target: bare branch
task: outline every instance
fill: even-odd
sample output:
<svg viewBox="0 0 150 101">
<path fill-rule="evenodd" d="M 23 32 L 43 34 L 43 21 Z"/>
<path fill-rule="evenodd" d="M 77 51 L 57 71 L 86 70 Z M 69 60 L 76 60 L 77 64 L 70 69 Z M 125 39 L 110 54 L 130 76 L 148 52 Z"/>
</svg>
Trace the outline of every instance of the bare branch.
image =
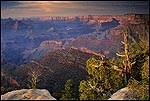
<svg viewBox="0 0 150 101">
<path fill-rule="evenodd" d="M 116 55 L 121 57 L 125 57 L 125 55 L 123 55 L 116 53 Z"/>
</svg>

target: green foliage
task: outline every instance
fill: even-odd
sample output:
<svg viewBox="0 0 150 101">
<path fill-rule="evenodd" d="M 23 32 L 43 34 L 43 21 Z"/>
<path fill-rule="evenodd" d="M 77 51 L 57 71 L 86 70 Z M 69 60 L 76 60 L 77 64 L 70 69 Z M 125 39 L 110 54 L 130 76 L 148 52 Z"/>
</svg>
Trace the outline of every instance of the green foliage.
<svg viewBox="0 0 150 101">
<path fill-rule="evenodd" d="M 141 70 L 142 76 L 142 80 L 144 80 L 148 82 L 149 82 L 149 55 L 146 59 L 146 60 L 143 65 L 142 68 L 142 72 Z"/>
<path fill-rule="evenodd" d="M 135 74 L 136 79 L 137 78 L 141 78 L 141 79 L 142 80 L 138 81 L 134 79 L 131 79 L 131 80 L 128 85 L 131 89 L 132 95 L 132 99 L 133 99 L 148 100 L 149 98 L 149 56 L 145 56 L 147 57 L 143 58 L 144 60 L 142 63 L 141 61 L 142 65 L 140 68 L 140 71 L 139 71 L 141 75 L 140 76 L 140 77 L 139 76 Z M 138 98 L 136 97 L 139 96 Z M 139 63 L 138 61 L 137 63 Z"/>
<path fill-rule="evenodd" d="M 90 75 L 90 78 L 86 80 L 83 80 L 80 82 L 80 86 L 79 90 L 80 94 L 80 100 L 95 100 L 108 99 L 110 97 L 110 93 L 114 93 L 117 89 L 123 87 L 123 79 L 119 72 L 114 70 L 110 70 L 108 64 L 110 64 L 111 60 L 107 60 L 101 59 L 103 60 L 98 60 L 94 58 L 92 58 L 88 60 L 87 59 L 86 66 L 88 70 L 88 74 Z"/>
<path fill-rule="evenodd" d="M 67 81 L 65 85 L 65 95 L 64 93 L 60 99 L 61 100 L 77 100 L 76 95 L 75 91 L 76 93 L 75 88 L 75 86 L 72 80 L 71 79 L 67 80 Z"/>
<path fill-rule="evenodd" d="M 135 34 L 134 32 L 136 31 L 130 26 L 131 27 L 128 27 L 124 30 L 128 30 L 126 32 L 128 35 L 128 43 L 123 43 L 124 46 L 125 46 L 124 44 L 128 44 L 128 52 L 129 50 L 128 55 L 129 59 L 131 68 L 131 76 L 135 79 L 139 81 L 143 78 L 142 77 L 141 74 L 142 76 L 141 70 L 142 72 L 142 67 L 144 64 L 148 55 L 149 55 L 149 29 L 141 30 L 139 34 Z M 121 57 L 120 60 L 122 60 L 122 63 L 125 68 L 126 66 L 124 65 L 127 65 L 126 61 L 128 60 L 124 57 Z M 122 52 L 118 54 L 122 54 L 125 55 L 125 51 Z M 126 55 L 127 57 L 127 54 Z"/>
<path fill-rule="evenodd" d="M 143 31 L 144 34 L 140 34 L 139 37 L 140 42 L 139 40 L 139 42 L 135 41 L 130 45 L 130 51 L 131 57 L 130 55 L 131 61 L 136 61 L 135 65 L 134 63 L 133 65 L 132 74 L 135 76 L 133 77 L 139 81 L 142 79 L 142 69 L 146 69 L 145 70 L 149 68 L 147 68 L 148 64 L 148 61 L 147 60 L 149 57 L 148 58 L 149 54 L 149 33 L 147 32 L 144 33 Z M 147 71 L 148 73 L 148 70 Z"/>
<path fill-rule="evenodd" d="M 103 60 L 98 60 L 94 58 L 87 60 L 86 65 L 88 73 L 91 77 L 86 80 L 82 80 L 80 83 L 80 87 L 79 89 L 80 95 L 80 100 L 94 100 L 107 99 L 109 94 L 108 92 L 114 93 L 116 91 L 122 87 L 127 86 L 131 88 L 132 96 L 131 100 L 139 99 L 142 100 L 148 100 L 149 98 L 149 49 L 149 28 L 148 30 L 144 29 L 142 33 L 137 35 L 138 36 L 134 36 L 133 29 L 128 28 L 127 30 L 124 30 L 125 35 L 124 36 L 124 42 L 123 42 L 125 50 L 122 52 L 118 54 L 122 57 L 117 58 L 113 58 L 108 60 L 101 59 Z M 120 68 L 123 72 L 116 71 L 115 69 L 110 69 L 111 65 L 112 66 L 114 65 Z M 131 34 L 132 32 L 133 36 Z M 128 86 L 127 84 L 128 81 Z"/>
<path fill-rule="evenodd" d="M 137 41 L 132 38 L 133 41 L 132 44 L 131 43 L 129 50 L 130 48 L 130 55 L 131 53 L 130 57 L 131 61 L 136 61 L 134 65 L 133 63 L 132 73 L 133 77 L 128 84 L 128 87 L 132 88 L 131 89 L 132 95 L 132 99 L 147 100 L 149 99 L 149 28 L 148 30 L 144 30 L 141 34 L 138 35 L 139 41 Z"/>
<path fill-rule="evenodd" d="M 134 99 L 139 100 L 148 100 L 149 98 L 149 83 L 146 82 L 142 80 L 141 82 L 140 80 L 140 82 L 134 79 L 130 79 L 128 85 L 128 87 L 130 87 L 131 96 L 132 95 L 130 100 L 136 100 Z"/>
</svg>

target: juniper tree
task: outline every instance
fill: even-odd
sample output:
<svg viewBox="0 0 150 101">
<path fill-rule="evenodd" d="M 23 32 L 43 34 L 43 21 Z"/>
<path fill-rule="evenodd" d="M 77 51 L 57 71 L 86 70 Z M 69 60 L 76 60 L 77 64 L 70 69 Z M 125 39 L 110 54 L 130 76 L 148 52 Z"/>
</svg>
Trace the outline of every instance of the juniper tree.
<svg viewBox="0 0 150 101">
<path fill-rule="evenodd" d="M 119 87 L 120 87 L 127 86 L 127 84 L 130 85 L 130 81 L 133 82 L 135 82 L 135 80 L 139 80 L 137 79 L 142 78 L 142 81 L 136 81 L 140 83 L 135 83 L 136 89 L 139 87 L 144 90 L 143 91 L 142 94 L 139 95 L 143 96 L 142 99 L 147 99 L 150 97 L 145 94 L 149 91 L 148 87 L 149 75 L 149 61 L 148 63 L 149 57 L 149 29 L 146 33 L 140 34 L 135 37 L 132 36 L 131 33 L 134 34 L 130 28 L 128 27 L 127 27 L 123 29 L 124 41 L 123 39 L 122 43 L 124 47 L 124 51 L 120 53 L 116 53 L 120 58 L 113 60 L 115 59 L 110 59 L 110 61 L 114 61 L 108 63 L 105 59 L 99 60 L 97 60 L 93 58 L 88 60 L 86 65 L 88 70 L 88 73 L 90 76 L 91 77 L 86 80 L 82 80 L 80 83 L 80 90 L 79 88 L 80 94 L 80 99 L 83 100 L 103 99 L 109 98 L 108 97 L 109 94 L 108 91 L 111 91 L 111 89 L 119 89 Z M 123 80 L 123 79 L 120 75 L 121 73 L 124 78 L 125 76 L 124 80 L 125 82 L 123 86 L 121 85 Z M 106 92 L 106 89 L 107 91 L 107 93 L 104 94 L 104 90 Z M 116 85 L 120 85 L 119 86 L 118 88 Z M 145 86 L 145 89 L 142 88 Z M 138 90 L 133 90 L 133 91 L 137 91 Z M 120 60 L 122 61 L 118 61 L 118 59 Z M 136 86 L 137 84 L 140 86 Z M 134 88 L 133 86 L 130 87 Z"/>
</svg>

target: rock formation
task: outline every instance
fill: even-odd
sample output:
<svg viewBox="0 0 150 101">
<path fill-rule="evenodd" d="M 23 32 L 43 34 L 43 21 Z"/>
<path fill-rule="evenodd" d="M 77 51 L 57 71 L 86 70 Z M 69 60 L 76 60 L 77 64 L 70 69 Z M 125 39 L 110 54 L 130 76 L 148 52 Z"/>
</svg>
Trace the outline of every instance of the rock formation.
<svg viewBox="0 0 150 101">
<path fill-rule="evenodd" d="M 123 88 L 114 93 L 111 97 L 112 98 L 107 99 L 110 100 L 126 100 L 130 98 L 131 98 L 131 93 L 130 95 L 129 89 L 130 88 L 127 87 Z"/>
<path fill-rule="evenodd" d="M 52 97 L 50 93 L 45 89 L 22 89 L 20 90 L 15 90 L 7 93 L 3 95 L 1 95 L 1 100 L 57 100 L 53 97 Z"/>
</svg>

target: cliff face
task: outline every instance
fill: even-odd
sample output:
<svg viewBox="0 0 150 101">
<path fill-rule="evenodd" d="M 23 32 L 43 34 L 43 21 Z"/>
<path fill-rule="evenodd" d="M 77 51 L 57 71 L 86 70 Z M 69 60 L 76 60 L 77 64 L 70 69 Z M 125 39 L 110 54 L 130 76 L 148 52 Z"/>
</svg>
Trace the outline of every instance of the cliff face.
<svg viewBox="0 0 150 101">
<path fill-rule="evenodd" d="M 57 100 L 53 97 L 52 97 L 50 93 L 45 89 L 22 89 L 20 90 L 15 90 L 7 93 L 3 95 L 1 95 L 1 100 Z"/>
<path fill-rule="evenodd" d="M 40 78 L 39 85 L 43 88 L 47 88 L 49 91 L 54 92 L 63 90 L 65 84 L 68 79 L 73 79 L 71 80 L 75 81 L 76 86 L 78 87 L 81 80 L 86 79 L 88 76 L 86 68 L 86 61 L 90 58 L 95 57 L 99 57 L 93 54 L 89 54 L 76 49 L 72 47 L 73 48 L 68 49 L 54 50 L 56 51 L 47 52 L 40 60 L 36 61 L 43 66 L 42 70 L 42 74 Z M 28 87 L 28 85 L 30 85 L 28 81 L 29 77 L 29 76 L 27 73 L 29 72 L 30 68 L 32 68 L 34 64 L 31 62 L 27 63 L 29 64 L 21 64 L 23 65 L 19 67 L 14 70 L 15 76 L 18 77 L 18 82 L 21 86 L 22 87 Z M 24 83 L 25 82 L 27 83 Z"/>
<path fill-rule="evenodd" d="M 49 88 L 49 91 L 61 91 L 63 88 L 63 86 L 68 79 L 73 79 L 79 85 L 80 81 L 87 78 L 86 64 L 86 60 L 90 58 L 94 55 L 101 56 L 105 55 L 106 57 L 113 56 L 116 52 L 121 50 L 120 47 L 121 46 L 120 42 L 123 37 L 121 29 L 126 26 L 124 25 L 130 24 L 134 30 L 132 34 L 140 34 L 139 30 L 149 27 L 149 15 L 134 15 L 113 16 L 92 16 L 66 17 L 50 17 L 38 19 L 29 19 L 15 20 L 10 18 L 1 20 L 2 29 L 1 34 L 1 52 L 3 60 L 7 63 L 16 63 L 20 64 L 29 61 L 33 59 L 37 61 L 48 68 L 43 69 L 44 74 L 40 79 L 40 85 L 45 88 Z M 20 67 L 15 69 L 10 70 L 13 76 L 14 77 L 6 76 L 5 72 L 2 72 L 1 81 L 6 81 L 1 83 L 2 86 L 7 83 L 6 87 L 10 85 L 15 88 L 20 86 L 23 87 L 28 85 L 23 82 L 28 82 L 28 77 L 27 72 L 30 70 L 27 68 L 32 66 L 31 62 L 26 64 L 22 64 L 26 67 Z M 48 72 L 49 69 L 53 70 L 53 72 Z M 12 67 L 7 65 L 6 65 L 2 67 Z"/>
<path fill-rule="evenodd" d="M 118 47 L 119 46 L 112 45 L 113 44 L 120 44 L 120 42 L 122 38 L 122 33 L 121 31 L 123 27 L 129 24 L 133 26 L 133 27 L 136 31 L 135 33 L 139 34 L 138 30 L 142 28 L 142 29 L 146 28 L 145 23 L 147 23 L 148 25 L 149 19 L 149 15 L 133 14 L 126 14 L 128 15 L 112 16 L 114 15 L 104 16 L 94 15 L 80 16 L 74 17 L 76 16 L 60 17 L 44 17 L 32 19 L 23 19 L 19 20 L 10 18 L 6 19 L 1 19 L 1 51 L 2 49 L 1 54 L 3 54 L 2 58 L 8 62 L 19 64 L 23 62 L 27 62 L 29 55 L 31 59 L 36 59 L 34 58 L 38 57 L 37 59 L 44 55 L 48 50 L 53 50 L 62 48 L 63 49 L 70 48 L 72 45 L 79 49 L 77 46 L 83 47 L 88 49 L 89 50 L 99 53 L 105 53 L 103 52 L 108 51 L 113 54 L 109 54 L 107 55 L 113 56 L 116 51 Z M 115 47 L 113 48 L 115 49 L 107 49 L 111 46 Z M 109 44 L 105 43 L 106 41 L 112 43 L 112 44 Z M 80 40 L 79 39 L 83 40 L 85 42 L 79 42 Z M 99 43 L 104 42 L 104 44 L 99 44 Z M 105 46 L 108 46 L 106 50 Z M 40 54 L 38 50 L 40 50 L 41 54 Z M 70 40 L 70 39 L 74 39 L 75 40 Z M 97 44 L 98 44 L 98 48 L 97 49 Z M 83 36 L 87 38 L 83 38 L 83 37 Z"/>
</svg>

